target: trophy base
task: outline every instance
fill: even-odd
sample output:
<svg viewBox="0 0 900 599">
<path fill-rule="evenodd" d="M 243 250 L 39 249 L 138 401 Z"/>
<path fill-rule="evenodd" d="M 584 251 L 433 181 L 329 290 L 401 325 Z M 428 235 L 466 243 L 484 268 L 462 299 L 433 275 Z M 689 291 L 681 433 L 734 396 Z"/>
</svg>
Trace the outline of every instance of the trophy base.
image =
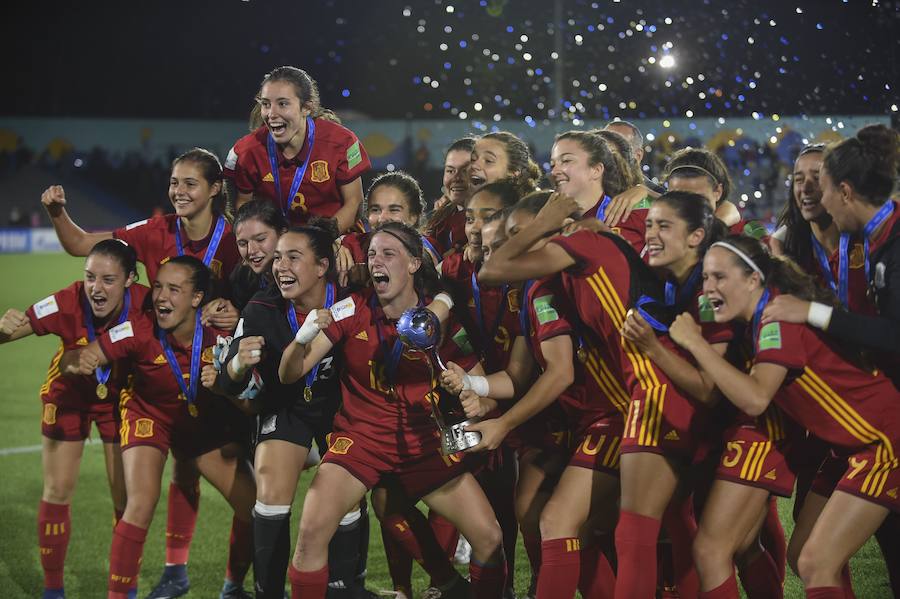
<svg viewBox="0 0 900 599">
<path fill-rule="evenodd" d="M 451 455 L 466 450 L 479 444 L 482 437 L 481 433 L 476 431 L 466 432 L 466 427 L 478 421 L 474 420 L 467 420 L 462 422 L 451 425 L 441 430 L 441 446 L 443 455 Z"/>
</svg>

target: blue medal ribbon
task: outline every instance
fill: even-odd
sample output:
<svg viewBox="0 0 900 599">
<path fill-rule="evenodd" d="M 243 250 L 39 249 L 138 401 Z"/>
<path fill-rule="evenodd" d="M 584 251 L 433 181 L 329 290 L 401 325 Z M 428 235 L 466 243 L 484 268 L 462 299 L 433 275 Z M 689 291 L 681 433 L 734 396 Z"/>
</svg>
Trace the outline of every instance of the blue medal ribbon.
<svg viewBox="0 0 900 599">
<path fill-rule="evenodd" d="M 870 281 L 869 242 L 869 238 L 872 234 L 885 220 L 891 216 L 894 210 L 894 206 L 893 201 L 888 200 L 866 225 L 863 230 L 865 262 L 865 267 L 866 281 Z"/>
<path fill-rule="evenodd" d="M 605 218 L 605 214 L 609 204 L 611 203 L 612 199 L 609 195 L 604 195 L 602 200 L 596 211 L 595 215 L 596 219 L 603 221 Z"/>
<path fill-rule="evenodd" d="M 670 281 L 665 282 L 665 305 L 670 307 L 687 308 L 687 301 L 697 292 L 697 285 L 702 274 L 702 264 L 697 263 L 685 283 L 680 286 Z M 635 304 L 635 309 L 648 324 L 656 331 L 667 333 L 668 327 L 648 313 L 644 306 L 657 303 L 656 299 L 646 295 L 642 295 Z"/>
<path fill-rule="evenodd" d="M 391 392 L 393 392 L 395 375 L 404 350 L 404 345 L 398 336 L 390 350 L 387 349 L 387 340 L 383 330 L 380 318 L 375 316 L 376 331 L 379 339 L 379 345 L 386 360 L 385 367 L 385 375 Z M 374 316 L 377 305 L 377 297 L 373 294 L 370 300 L 370 307 Z M 421 307 L 422 303 L 420 300 L 419 304 Z"/>
<path fill-rule="evenodd" d="M 828 257 L 824 248 L 813 233 L 811 231 L 810 235 L 812 247 L 821 271 L 826 283 L 833 292 L 838 293 L 841 302 L 846 304 L 845 299 L 839 291 L 838 286 L 833 276 Z M 849 277 L 845 272 L 848 260 L 847 249 L 848 243 L 845 243 L 845 237 L 849 240 L 848 234 L 841 234 L 840 238 L 839 253 L 839 280 L 844 281 Z"/>
<path fill-rule="evenodd" d="M 83 317 L 87 334 L 88 341 L 91 342 L 95 340 L 96 334 L 93 322 L 93 314 L 87 296 L 83 294 L 82 299 Z M 131 302 L 130 289 L 126 288 L 125 290 L 123 306 L 119 316 L 113 327 L 120 325 L 127 320 Z M 101 366 L 95 369 L 95 378 L 99 384 L 106 384 L 111 374 L 111 365 Z"/>
<path fill-rule="evenodd" d="M 226 223 L 225 218 L 220 215 L 217 220 L 213 233 L 202 260 L 205 266 L 209 267 L 217 251 L 217 249 L 223 236 Z M 176 222 L 175 237 L 178 256 L 184 256 L 184 251 L 181 235 L 181 219 L 176 217 Z"/>
<path fill-rule="evenodd" d="M 303 162 L 295 171 L 287 199 L 283 199 L 280 184 L 279 169 L 276 148 L 276 143 L 270 132 L 267 137 L 267 151 L 277 199 L 282 207 L 283 214 L 287 217 L 291 211 L 294 200 L 311 159 L 314 141 L 315 123 L 311 117 L 307 117 L 307 134 L 306 145 L 308 148 L 307 156 Z"/>
<path fill-rule="evenodd" d="M 752 322 L 753 343 L 754 353 L 758 341 L 759 327 L 762 314 L 769 300 L 770 293 L 767 287 L 760 298 L 754 311 L 754 314 Z"/>
<path fill-rule="evenodd" d="M 191 350 L 191 358 L 188 385 L 184 381 L 183 374 L 167 337 L 167 330 L 157 327 L 157 337 L 172 372 L 188 403 L 188 409 L 192 416 L 196 416 L 196 403 L 200 369 L 200 360 L 202 352 L 203 338 L 203 327 L 201 321 L 201 310 L 197 309 L 195 319 L 195 326 Z"/>
<path fill-rule="evenodd" d="M 522 290 L 523 303 L 520 307 L 519 316 L 520 326 L 522 334 L 530 348 L 531 346 L 530 331 L 531 327 L 530 320 L 530 315 L 531 303 L 529 299 L 529 295 L 531 288 L 535 285 L 535 280 L 530 279 L 525 281 Z"/>
<path fill-rule="evenodd" d="M 476 317 L 480 330 L 484 332 L 486 336 L 485 343 L 492 343 L 495 338 L 501 322 L 505 313 L 507 303 L 508 284 L 504 284 L 501 289 L 501 303 L 495 321 L 490 329 L 486 328 L 485 324 L 479 285 L 476 273 L 472 272 L 471 279 Z"/>
<path fill-rule="evenodd" d="M 288 300 L 286 303 L 286 313 L 292 332 L 296 336 L 299 326 L 293 304 Z M 334 303 L 335 295 L 335 286 L 331 283 L 326 283 L 326 295 L 324 309 L 330 309 Z M 319 361 L 305 377 L 306 388 L 311 389 L 318 373 L 321 363 Z"/>
<path fill-rule="evenodd" d="M 430 253 L 435 267 L 436 269 L 441 261 L 441 255 L 434 246 L 427 238 L 424 234 L 421 238 L 423 245 L 424 250 Z"/>
</svg>

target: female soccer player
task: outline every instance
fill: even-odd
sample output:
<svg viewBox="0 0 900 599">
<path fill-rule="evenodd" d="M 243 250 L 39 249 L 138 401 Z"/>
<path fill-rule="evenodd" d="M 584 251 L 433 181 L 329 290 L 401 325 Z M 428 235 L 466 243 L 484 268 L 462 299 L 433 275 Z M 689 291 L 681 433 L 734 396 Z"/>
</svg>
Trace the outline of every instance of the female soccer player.
<svg viewBox="0 0 900 599">
<path fill-rule="evenodd" d="M 235 516 L 249 532 L 249 517 L 255 495 L 254 480 L 243 459 L 241 444 L 247 433 L 245 416 L 223 399 L 217 399 L 200 386 L 201 365 L 211 363 L 218 332 L 201 324 L 200 310 L 211 285 L 210 270 L 194 256 L 176 256 L 160 267 L 152 291 L 153 312 L 147 312 L 113 327 L 83 348 L 66 353 L 59 364 L 61 372 L 84 375 L 115 360 L 130 359 L 134 370 L 134 379 L 121 405 L 121 441 L 127 500 L 124 514 L 115 527 L 110 555 L 109 598 L 123 598 L 136 583 L 145 539 L 160 493 L 160 483 L 168 451 L 194 464 L 204 477 L 223 494 L 234 510 Z M 229 576 L 221 597 L 246 597 L 240 585 L 250 563 L 250 546 L 232 549 L 229 561 Z"/>
<path fill-rule="evenodd" d="M 278 206 L 291 224 L 304 224 L 311 216 L 323 216 L 336 218 L 340 232 L 349 231 L 357 224 L 357 212 L 364 196 L 360 176 L 372 166 L 364 148 L 354 133 L 342 126 L 333 112 L 322 108 L 317 84 L 304 69 L 284 65 L 273 70 L 264 77 L 256 100 L 262 124 L 234 144 L 225 162 L 225 175 L 238 189 L 237 207 L 255 195 L 267 198 Z"/>
<path fill-rule="evenodd" d="M 330 312 L 311 312 L 282 357 L 278 375 L 285 385 L 299 380 L 338 343 L 347 366 L 341 375 L 343 404 L 334 421 L 334 431 L 326 454 L 306 496 L 296 552 L 289 571 L 294 597 L 324 597 L 328 571 L 325 549 L 343 514 L 357 504 L 367 490 L 387 476 L 411 499 L 420 498 L 448 518 L 473 545 L 470 573 L 476 597 L 500 597 L 505 577 L 500 530 L 483 492 L 458 459 L 441 455 L 427 396 L 437 390 L 422 357 L 405 353 L 395 331 L 395 320 L 434 291 L 436 274 L 423 259 L 419 233 L 399 223 L 387 223 L 374 232 L 369 248 L 369 268 L 375 292 L 367 296 L 354 294 L 333 306 Z M 449 328 L 441 349 L 444 360 L 464 358 L 463 352 L 469 345 L 463 329 L 456 326 Z M 464 592 L 457 576 L 449 571 L 442 590 L 448 597 Z M 471 356 L 463 361 L 470 367 L 476 362 Z"/>
<path fill-rule="evenodd" d="M 273 287 L 275 283 L 272 271 L 272 263 L 278 238 L 287 230 L 287 223 L 282 214 L 275 205 L 264 200 L 253 200 L 241 206 L 235 217 L 234 228 L 237 246 L 242 262 L 231 273 L 229 278 L 232 302 L 239 310 L 243 310 L 252 296 L 262 289 Z"/>
<path fill-rule="evenodd" d="M 441 253 L 446 254 L 452 249 L 461 251 L 466 242 L 464 231 L 464 208 L 471 194 L 471 186 L 468 169 L 475 144 L 475 138 L 465 137 L 456 140 L 450 145 L 445 154 L 442 184 L 443 194 L 434 204 L 433 213 L 429 216 L 425 231 L 436 239 Z"/>
<path fill-rule="evenodd" d="M 126 381 L 127 367 L 120 363 L 105 367 L 79 378 L 60 376 L 59 359 L 63 351 L 74 349 L 140 313 L 148 288 L 136 284 L 136 257 L 133 249 L 119 242 L 107 239 L 96 244 L 88 253 L 83 282 L 77 282 L 36 303 L 24 313 L 10 308 L 0 320 L 0 344 L 34 335 L 56 334 L 61 338 L 61 345 L 49 369 L 46 382 L 41 388 L 44 486 L 38 514 L 38 536 L 44 579 L 44 599 L 64 598 L 63 569 L 72 528 L 69 507 L 75 489 L 85 439 L 89 435 L 92 423 L 96 423 L 103 444 L 107 472 L 116 520 L 121 517 L 125 507 L 125 487 L 119 443 L 117 408 L 119 392 Z"/>
<path fill-rule="evenodd" d="M 325 440 L 340 399 L 336 373 L 341 369 L 333 354 L 327 355 L 303 380 L 290 385 L 282 385 L 277 376 L 281 350 L 293 341 L 300 322 L 315 308 L 329 309 L 339 298 L 332 244 L 337 237 L 336 228 L 329 219 L 313 219 L 310 224 L 290 229 L 278 238 L 269 267 L 275 278 L 269 286 L 255 294 L 242 312 L 238 335 L 232 343 L 222 374 L 218 377 L 219 388 L 235 398 L 244 391 L 252 374 L 259 380 L 260 392 L 251 400 L 257 415 L 256 446 L 254 461 L 257 484 L 256 505 L 254 509 L 254 568 L 257 596 L 281 599 L 290 555 L 290 507 L 313 440 L 325 451 Z M 329 580 L 338 596 L 351 596 L 359 585 L 359 556 L 368 546 L 361 546 L 360 528 L 369 524 L 357 506 L 344 516 L 329 549 L 332 557 Z M 259 202 L 253 201 L 241 207 L 239 214 Z M 267 211 L 274 208 L 271 203 L 262 202 Z M 238 224 L 239 238 L 243 229 Z"/>
<path fill-rule="evenodd" d="M 845 461 L 844 470 L 832 482 L 835 486 L 799 555 L 798 568 L 809 598 L 845 598 L 841 580 L 841 568 L 882 523 L 889 512 L 900 508 L 891 491 L 900 481 L 894 448 L 900 438 L 900 418 L 894 408 L 900 394 L 885 375 L 862 367 L 845 349 L 839 349 L 811 326 L 771 320 L 765 325 L 761 317 L 770 299 L 787 291 L 807 300 L 828 296 L 792 264 L 771 257 L 757 241 L 743 237 L 731 237 L 712 246 L 704 259 L 704 291 L 711 304 L 717 322 L 747 321 L 754 352 L 753 364 L 749 374 L 735 368 L 708 347 L 691 315 L 682 313 L 669 329 L 673 340 L 690 352 L 727 398 L 746 414 L 761 415 L 773 401 L 802 426 L 831 445 L 835 454 Z M 738 597 L 737 586 L 733 576 L 708 593 L 706 597 Z"/>
<path fill-rule="evenodd" d="M 741 216 L 735 205 L 729 201 L 732 182 L 724 163 L 715 153 L 705 149 L 687 147 L 676 152 L 665 166 L 664 179 L 669 190 L 686 191 L 697 193 L 704 196 L 710 201 L 716 216 L 729 227 L 734 234 L 749 234 L 758 239 L 762 236 L 754 220 L 749 223 L 741 220 Z M 747 224 L 754 224 L 750 231 L 745 230 Z"/>
<path fill-rule="evenodd" d="M 534 220 L 494 253 L 478 275 L 487 284 L 547 276 L 562 272 L 562 281 L 589 338 L 608 374 L 604 379 L 608 395 L 631 399 L 622 442 L 621 477 L 621 511 L 615 541 L 620 561 L 615 591 L 619 597 L 651 597 L 655 592 L 656 580 L 655 563 L 637 557 L 654 553 L 661 519 L 678 482 L 676 464 L 662 457 L 660 446 L 672 446 L 676 452 L 690 445 L 690 424 L 684 416 L 693 413 L 690 401 L 633 343 L 622 339 L 620 331 L 624 323 L 626 306 L 631 306 L 643 295 L 663 297 L 659 282 L 628 244 L 616 236 L 583 230 L 554 238 L 540 250 L 525 253 L 538 239 L 559 230 L 578 204 L 570 198 L 559 194 L 552 197 Z M 653 479 L 645 473 L 653 471 Z"/>
<path fill-rule="evenodd" d="M 509 178 L 517 187 L 520 197 L 537 189 L 541 176 L 540 168 L 533 160 L 529 149 L 523 140 L 511 133 L 502 131 L 488 133 L 477 138 L 472 154 L 472 160 L 469 166 L 469 175 L 473 193 L 485 184 Z"/>
</svg>

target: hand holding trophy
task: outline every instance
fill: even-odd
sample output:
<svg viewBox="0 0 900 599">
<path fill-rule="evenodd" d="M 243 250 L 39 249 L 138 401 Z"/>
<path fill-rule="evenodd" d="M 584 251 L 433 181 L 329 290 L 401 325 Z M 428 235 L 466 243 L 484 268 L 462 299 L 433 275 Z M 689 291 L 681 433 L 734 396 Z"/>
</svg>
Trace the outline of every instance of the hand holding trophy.
<svg viewBox="0 0 900 599">
<path fill-rule="evenodd" d="M 410 349 L 424 353 L 429 367 L 430 380 L 435 380 L 433 371 L 435 364 L 443 371 L 447 369 L 437 352 L 441 341 L 441 324 L 436 314 L 424 307 L 410 308 L 403 313 L 397 323 L 397 332 L 401 341 Z M 442 453 L 446 455 L 457 453 L 478 445 L 481 440 L 481 434 L 475 431 L 467 432 L 466 427 L 475 423 L 477 419 L 467 419 L 460 405 L 444 410 L 441 399 L 441 389 L 440 386 L 429 394 L 433 414 L 441 436 Z"/>
</svg>

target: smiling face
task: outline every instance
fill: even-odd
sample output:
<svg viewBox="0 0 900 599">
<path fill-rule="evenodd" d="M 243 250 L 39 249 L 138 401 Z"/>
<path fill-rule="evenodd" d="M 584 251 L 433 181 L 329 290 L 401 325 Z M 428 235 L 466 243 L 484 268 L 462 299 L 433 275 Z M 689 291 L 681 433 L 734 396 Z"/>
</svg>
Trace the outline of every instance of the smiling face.
<svg viewBox="0 0 900 599">
<path fill-rule="evenodd" d="M 502 219 L 496 219 L 483 225 L 481 232 L 481 241 L 482 259 L 485 263 L 489 260 L 493 252 L 506 240 L 505 229 Z"/>
<path fill-rule="evenodd" d="M 415 227 L 418 221 L 418 215 L 412 214 L 407 196 L 395 186 L 382 184 L 372 190 L 367 201 L 367 218 L 370 226 L 374 229 L 385 222 L 398 222 Z"/>
<path fill-rule="evenodd" d="M 705 255 L 703 269 L 703 291 L 713 308 L 716 322 L 727 322 L 737 319 L 749 321 L 752 317 L 756 301 L 761 292 L 760 277 L 756 272 L 748 274 L 739 262 L 739 258 L 727 248 L 713 247 Z"/>
<path fill-rule="evenodd" d="M 89 301 L 94 317 L 99 320 L 104 320 L 121 308 L 126 288 L 133 282 L 133 274 L 126 275 L 122 266 L 118 260 L 110 256 L 98 253 L 89 255 L 85 263 L 84 276 L 84 291 Z"/>
<path fill-rule="evenodd" d="M 221 191 L 221 182 L 210 184 L 205 178 L 201 167 L 195 162 L 184 160 L 174 164 L 170 177 L 169 198 L 178 216 L 189 219 L 207 209 L 216 195 Z"/>
<path fill-rule="evenodd" d="M 465 232 L 468 242 L 475 253 L 479 253 L 482 245 L 482 238 L 481 233 L 485 220 L 502 209 L 502 203 L 499 197 L 492 193 L 484 192 L 476 192 L 466 207 L 465 216 L 466 214 Z"/>
<path fill-rule="evenodd" d="M 849 187 L 846 183 L 842 185 L 835 182 L 828 171 L 823 166 L 820 172 L 819 182 L 822 194 L 821 203 L 841 232 L 855 233 L 861 227 L 857 225 L 853 212 L 848 202 L 850 195 Z"/>
<path fill-rule="evenodd" d="M 305 119 L 309 114 L 309 110 L 303 106 L 294 85 L 286 81 L 274 80 L 263 85 L 258 98 L 262 119 L 276 143 L 284 145 L 297 141 L 302 147 L 302 140 L 294 138 L 302 137 L 305 132 Z"/>
<path fill-rule="evenodd" d="M 442 183 L 446 194 L 450 201 L 457 205 L 462 206 L 471 195 L 471 183 L 469 177 L 469 165 L 472 158 L 472 153 L 466 150 L 454 150 L 447 153 L 445 160 L 443 179 Z"/>
<path fill-rule="evenodd" d="M 269 271 L 278 238 L 278 232 L 256 218 L 242 221 L 235 229 L 235 233 L 238 249 L 243 262 L 248 265 L 255 274 L 261 274 Z"/>
<path fill-rule="evenodd" d="M 686 262 L 696 263 L 696 249 L 702 241 L 704 234 L 702 229 L 688 231 L 688 225 L 669 204 L 663 201 L 657 201 L 652 204 L 647 213 L 645 239 L 647 246 L 648 261 L 650 266 L 658 268 L 671 268 Z"/>
<path fill-rule="evenodd" d="M 820 174 L 823 163 L 823 152 L 810 152 L 799 157 L 795 163 L 792 178 L 792 185 L 793 199 L 805 221 L 818 220 L 826 211 L 822 203 L 823 192 L 819 182 Z"/>
<path fill-rule="evenodd" d="M 275 249 L 272 270 L 275 281 L 283 297 L 288 300 L 297 300 L 315 286 L 320 284 L 327 271 L 329 260 L 317 258 L 306 234 L 288 231 L 279 238 Z"/>
<path fill-rule="evenodd" d="M 152 295 L 152 302 L 158 324 L 164 330 L 171 331 L 182 325 L 190 322 L 194 317 L 196 309 L 200 306 L 204 293 L 195 290 L 191 278 L 191 270 L 184 265 L 167 263 L 161 267 L 153 284 Z"/>
<path fill-rule="evenodd" d="M 583 198 L 597 200 L 602 189 L 602 180 L 604 169 L 603 164 L 590 165 L 590 156 L 576 140 L 564 138 L 556 142 L 552 148 L 550 161 L 551 167 L 550 179 L 556 190 L 578 200 Z"/>
<path fill-rule="evenodd" d="M 723 185 L 714 183 L 712 179 L 708 176 L 684 177 L 678 176 L 677 170 L 667 181 L 667 189 L 670 191 L 682 191 L 698 194 L 706 198 L 714 213 L 722 195 L 723 189 Z"/>
<path fill-rule="evenodd" d="M 494 182 L 515 174 L 509 172 L 509 158 L 504 144 L 496 139 L 477 139 L 471 158 L 471 163 L 469 167 L 470 180 L 473 192 L 485 184 Z"/>
<path fill-rule="evenodd" d="M 373 283 L 373 287 L 381 303 L 385 304 L 390 302 L 402 294 L 407 293 L 414 285 L 414 274 L 421 265 L 421 260 L 412 256 L 401 241 L 391 233 L 377 232 L 371 238 L 368 251 L 368 268 Z"/>
<path fill-rule="evenodd" d="M 505 232 L 507 238 L 511 238 L 518 234 L 522 229 L 535 220 L 537 215 L 521 209 L 512 211 L 506 220 L 506 228 Z M 537 240 L 528 250 L 529 252 L 537 250 L 545 246 L 548 239 L 546 237 Z"/>
</svg>

